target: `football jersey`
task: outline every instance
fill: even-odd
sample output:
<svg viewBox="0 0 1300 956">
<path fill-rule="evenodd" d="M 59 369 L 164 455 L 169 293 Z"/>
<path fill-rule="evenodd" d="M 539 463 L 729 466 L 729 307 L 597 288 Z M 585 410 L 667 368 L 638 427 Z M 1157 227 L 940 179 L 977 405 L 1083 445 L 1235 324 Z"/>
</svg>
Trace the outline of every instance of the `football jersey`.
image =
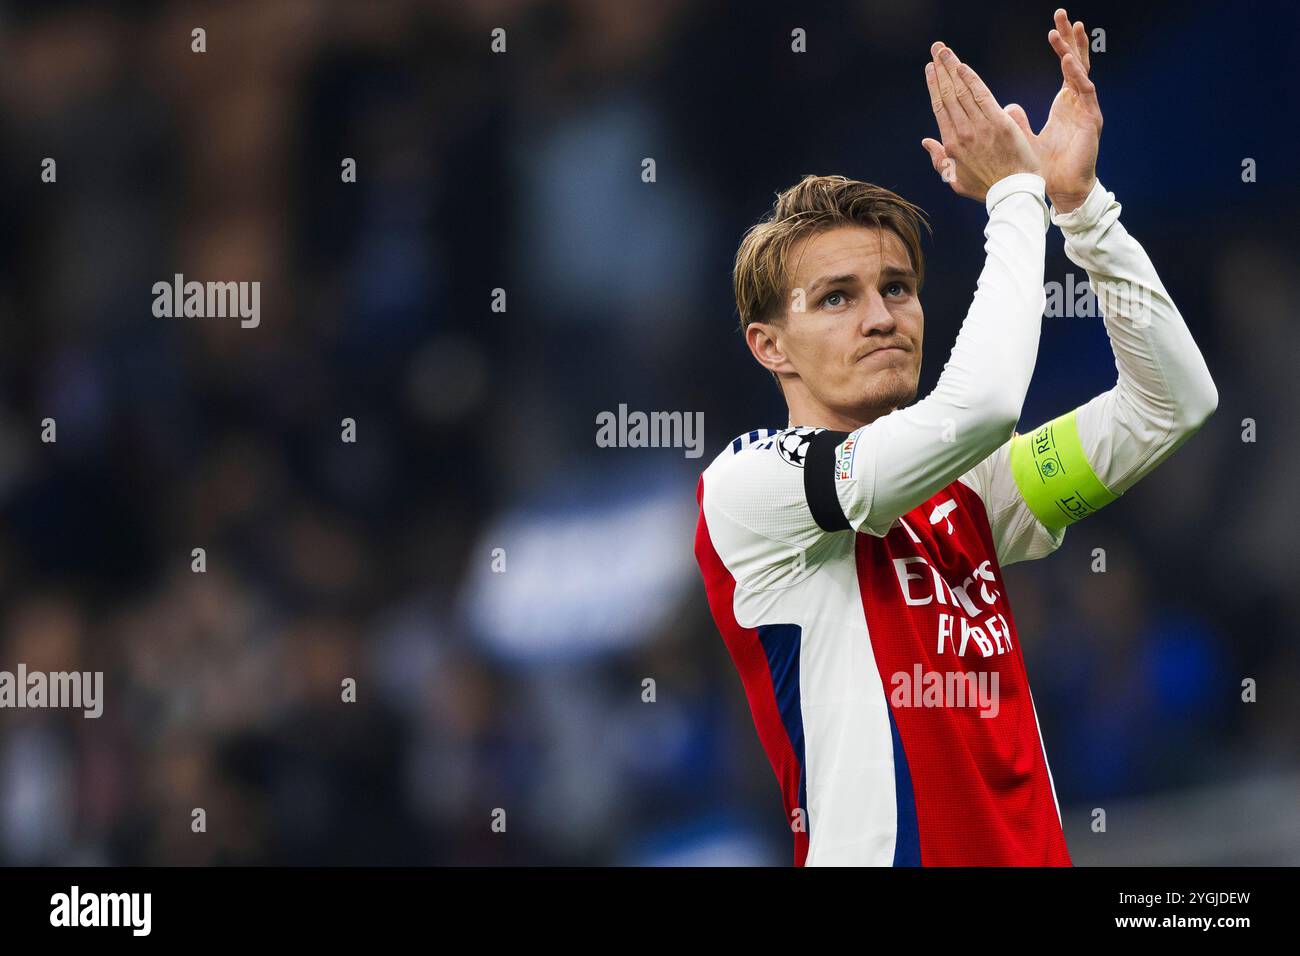
<svg viewBox="0 0 1300 956">
<path fill-rule="evenodd" d="M 795 428 L 757 431 L 736 438 L 706 470 L 698 483 L 700 511 L 695 547 L 713 616 L 739 671 L 761 741 L 779 780 L 799 865 L 1070 865 L 1059 814 L 1002 566 L 1051 552 L 1062 542 L 1065 530 L 1048 531 L 1025 506 L 1005 464 L 1010 443 L 886 526 L 850 528 L 841 505 L 872 463 L 855 448 L 857 434 Z"/>
<path fill-rule="evenodd" d="M 987 193 L 986 259 L 972 303 L 938 383 L 928 396 L 849 433 L 806 427 L 755 430 L 733 440 L 703 473 L 698 486 L 699 517 L 695 544 L 712 614 L 740 674 L 762 745 L 778 777 L 799 864 L 926 865 L 1070 865 L 1057 801 L 1002 568 L 1059 548 L 1067 526 L 1123 493 L 1169 458 L 1200 428 L 1217 407 L 1217 392 L 1203 357 L 1143 249 L 1120 222 L 1120 203 L 1098 182 L 1078 209 L 1049 217 L 1062 231 L 1069 260 L 1087 270 L 1115 357 L 1116 385 L 1023 437 L 1014 433 L 1033 372 L 1044 306 L 1045 207 L 1040 177 L 1019 173 L 995 183 Z"/>
</svg>

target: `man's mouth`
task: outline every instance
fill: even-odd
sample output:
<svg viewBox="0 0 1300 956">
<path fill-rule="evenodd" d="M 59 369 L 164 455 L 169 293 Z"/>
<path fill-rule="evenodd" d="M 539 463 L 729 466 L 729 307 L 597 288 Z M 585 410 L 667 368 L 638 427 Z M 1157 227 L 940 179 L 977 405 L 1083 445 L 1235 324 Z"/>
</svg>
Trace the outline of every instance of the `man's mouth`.
<svg viewBox="0 0 1300 956">
<path fill-rule="evenodd" d="M 903 355 L 906 350 L 900 347 L 887 347 L 874 350 L 860 357 L 858 361 L 866 360 L 877 357 L 888 358 L 892 356 Z"/>
</svg>

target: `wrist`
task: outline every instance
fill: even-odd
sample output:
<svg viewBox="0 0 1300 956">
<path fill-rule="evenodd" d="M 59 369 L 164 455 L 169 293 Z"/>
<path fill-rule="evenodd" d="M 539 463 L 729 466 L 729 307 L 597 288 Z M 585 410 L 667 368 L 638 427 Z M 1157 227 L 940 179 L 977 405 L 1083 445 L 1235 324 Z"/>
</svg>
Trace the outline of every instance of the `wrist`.
<svg viewBox="0 0 1300 956">
<path fill-rule="evenodd" d="M 1064 215 L 1074 211 L 1084 204 L 1098 181 L 1095 176 L 1083 191 L 1059 192 L 1049 192 L 1048 197 L 1054 210 L 1060 214 Z"/>
<path fill-rule="evenodd" d="M 1079 194 L 1050 193 L 1048 197 L 1054 211 L 1062 215 L 1071 213 L 1080 207 L 1087 197 L 1087 193 Z"/>
<path fill-rule="evenodd" d="M 987 211 L 991 214 L 994 207 L 1003 199 L 1016 192 L 1027 192 L 1033 194 L 1041 200 L 1044 190 L 1044 181 L 1039 173 L 1025 171 L 1010 174 L 990 185 L 985 194 L 984 198 Z"/>
<path fill-rule="evenodd" d="M 1078 206 L 1073 208 L 1068 208 L 1057 203 L 1056 197 L 1052 197 L 1053 207 L 1050 220 L 1067 235 L 1075 234 L 1090 228 L 1098 222 L 1113 202 L 1113 195 L 1106 190 L 1099 180 L 1094 179 L 1091 189 Z"/>
</svg>

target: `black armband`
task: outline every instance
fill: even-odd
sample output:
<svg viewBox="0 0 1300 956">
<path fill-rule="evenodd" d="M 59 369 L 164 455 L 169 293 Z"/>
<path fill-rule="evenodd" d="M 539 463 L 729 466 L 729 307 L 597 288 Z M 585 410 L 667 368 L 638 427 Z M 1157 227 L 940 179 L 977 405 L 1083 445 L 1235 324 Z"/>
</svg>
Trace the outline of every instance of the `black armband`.
<svg viewBox="0 0 1300 956">
<path fill-rule="evenodd" d="M 815 434 L 810 438 L 804 465 L 804 487 L 806 499 L 812 516 L 819 527 L 828 532 L 850 530 L 851 526 L 843 511 L 836 489 L 836 448 L 849 436 L 848 432 L 824 430 Z"/>
</svg>

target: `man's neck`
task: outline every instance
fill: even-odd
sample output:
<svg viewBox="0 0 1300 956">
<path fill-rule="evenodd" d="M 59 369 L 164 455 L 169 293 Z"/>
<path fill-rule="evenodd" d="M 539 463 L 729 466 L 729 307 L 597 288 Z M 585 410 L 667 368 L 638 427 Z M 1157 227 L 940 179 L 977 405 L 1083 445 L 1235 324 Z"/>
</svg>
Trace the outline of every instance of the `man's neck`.
<svg viewBox="0 0 1300 956">
<path fill-rule="evenodd" d="M 888 413 L 890 409 L 875 411 L 862 411 L 842 412 L 818 406 L 810 406 L 796 407 L 792 405 L 789 408 L 789 426 L 794 427 L 798 426 L 809 427 L 821 427 L 833 431 L 852 432 Z"/>
</svg>

